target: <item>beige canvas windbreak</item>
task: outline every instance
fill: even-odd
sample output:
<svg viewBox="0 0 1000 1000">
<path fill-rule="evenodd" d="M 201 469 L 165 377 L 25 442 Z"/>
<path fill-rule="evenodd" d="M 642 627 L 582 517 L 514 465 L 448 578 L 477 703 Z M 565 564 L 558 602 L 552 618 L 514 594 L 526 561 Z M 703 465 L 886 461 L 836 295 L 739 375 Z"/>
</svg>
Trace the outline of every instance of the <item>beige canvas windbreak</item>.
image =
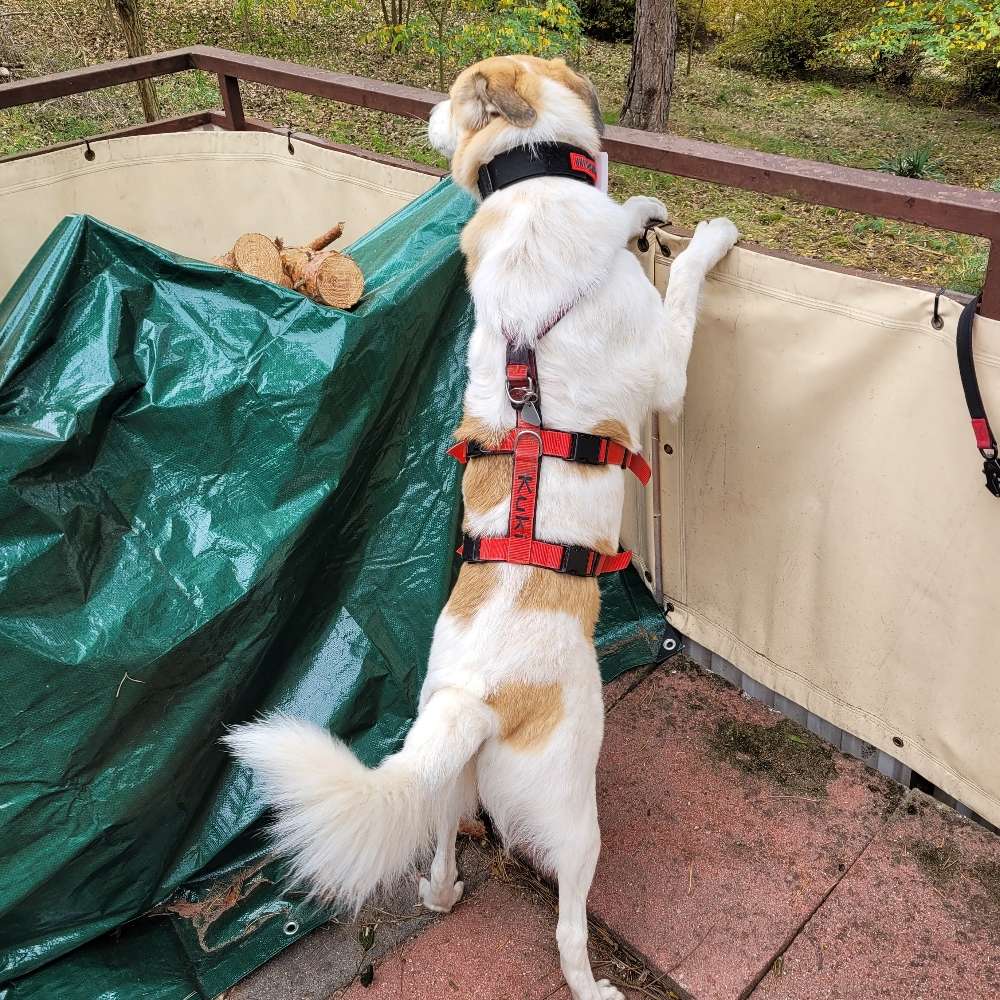
<svg viewBox="0 0 1000 1000">
<path fill-rule="evenodd" d="M 1000 501 L 986 491 L 957 369 L 955 335 L 960 305 L 942 298 L 943 328 L 932 327 L 933 293 L 736 249 L 709 280 L 694 346 L 684 415 L 680 423 L 659 422 L 659 518 L 646 509 L 630 531 L 674 610 L 669 619 L 683 632 L 788 699 L 897 757 L 994 823 L 1000 823 Z M 1000 322 L 978 319 L 975 328 L 975 361 L 987 409 L 1000 424 Z M 669 260 L 653 249 L 641 258 L 661 292 L 668 278 Z M 664 236 L 675 255 L 685 241 Z"/>
<path fill-rule="evenodd" d="M 265 234 L 283 237 L 289 245 L 304 243 L 343 220 L 346 230 L 337 245 L 345 247 L 438 182 L 432 175 L 293 140 L 290 154 L 287 139 L 267 132 L 200 131 L 127 137 L 89 143 L 95 158 L 88 160 L 81 145 L 0 164 L 0 298 L 5 294 L 50 231 L 68 214 L 84 213 L 191 258 L 209 260 L 226 252 L 249 226 Z"/>
</svg>

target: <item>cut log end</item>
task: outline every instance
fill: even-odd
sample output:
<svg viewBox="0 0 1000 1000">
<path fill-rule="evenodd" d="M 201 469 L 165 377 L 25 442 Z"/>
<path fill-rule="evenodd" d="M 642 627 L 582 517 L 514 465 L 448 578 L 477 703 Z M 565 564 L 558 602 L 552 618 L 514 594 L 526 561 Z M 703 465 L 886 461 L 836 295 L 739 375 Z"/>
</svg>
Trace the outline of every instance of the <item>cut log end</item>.
<svg viewBox="0 0 1000 1000">
<path fill-rule="evenodd" d="M 245 273 L 280 284 L 284 276 L 281 255 L 274 241 L 260 233 L 247 233 L 238 239 L 233 248 L 232 255 L 239 270 Z"/>
<path fill-rule="evenodd" d="M 353 260 L 335 251 L 331 251 L 321 262 L 315 273 L 314 285 L 316 297 L 327 304 L 342 309 L 349 309 L 359 301 L 364 291 L 364 279 L 361 270 Z"/>
</svg>

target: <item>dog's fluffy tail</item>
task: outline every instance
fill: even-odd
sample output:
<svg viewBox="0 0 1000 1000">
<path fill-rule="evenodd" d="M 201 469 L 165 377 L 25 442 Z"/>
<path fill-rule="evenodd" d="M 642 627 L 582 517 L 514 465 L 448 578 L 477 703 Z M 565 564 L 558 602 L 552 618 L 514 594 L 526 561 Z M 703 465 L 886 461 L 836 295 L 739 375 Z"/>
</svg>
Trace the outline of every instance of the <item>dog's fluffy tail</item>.
<svg viewBox="0 0 1000 1000">
<path fill-rule="evenodd" d="M 392 883 L 409 869 L 418 853 L 429 844 L 441 803 L 447 800 L 463 769 L 495 727 L 493 714 L 479 699 L 450 687 L 436 692 L 422 709 L 401 750 L 372 770 L 363 765 L 346 745 L 315 724 L 277 715 L 235 729 L 223 740 L 236 758 L 253 769 L 260 781 L 266 801 L 277 811 L 273 829 L 276 850 L 291 857 L 292 874 L 316 897 L 327 902 L 334 900 L 356 911 L 378 887 Z"/>
</svg>

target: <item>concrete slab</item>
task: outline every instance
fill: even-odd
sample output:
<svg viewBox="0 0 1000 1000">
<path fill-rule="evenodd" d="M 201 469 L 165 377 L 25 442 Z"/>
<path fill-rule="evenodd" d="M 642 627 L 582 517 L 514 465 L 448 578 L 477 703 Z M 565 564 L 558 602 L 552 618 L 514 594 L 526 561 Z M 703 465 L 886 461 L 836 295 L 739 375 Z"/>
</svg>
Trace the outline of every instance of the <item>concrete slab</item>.
<svg viewBox="0 0 1000 1000">
<path fill-rule="evenodd" d="M 675 659 L 627 693 L 610 710 L 598 777 L 603 849 L 590 905 L 592 914 L 698 1000 L 734 1000 L 754 985 L 872 839 L 901 798 L 901 790 L 876 773 L 832 750 L 805 730 L 746 698 L 727 684 Z"/>
<path fill-rule="evenodd" d="M 848 873 L 752 995 L 753 1000 L 937 1000 L 943 996 L 981 1000 L 1000 997 L 1000 839 L 925 796 L 915 791 Z"/>
<path fill-rule="evenodd" d="M 570 995 L 562 980 L 556 943 L 554 914 L 525 890 L 492 880 L 441 920 L 394 951 L 376 967 L 374 981 L 367 989 L 358 981 L 343 994 L 345 1000 L 427 1000 L 443 998 L 458 1000 L 569 1000 Z"/>
</svg>

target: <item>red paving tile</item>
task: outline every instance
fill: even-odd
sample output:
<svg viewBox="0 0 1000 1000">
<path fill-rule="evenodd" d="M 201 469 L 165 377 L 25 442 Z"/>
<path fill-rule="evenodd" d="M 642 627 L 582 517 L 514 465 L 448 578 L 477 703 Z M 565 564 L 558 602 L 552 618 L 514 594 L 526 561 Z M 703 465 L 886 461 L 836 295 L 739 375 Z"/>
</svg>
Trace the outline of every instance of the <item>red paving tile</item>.
<svg viewBox="0 0 1000 1000">
<path fill-rule="evenodd" d="M 700 673 L 660 669 L 616 704 L 609 713 L 598 779 L 603 848 L 590 904 L 591 912 L 698 1000 L 734 1000 L 759 977 L 872 838 L 899 794 L 895 786 L 857 762 L 834 753 L 815 770 L 810 762 L 784 786 L 764 774 L 749 774 L 712 748 L 718 727 L 734 720 L 754 726 L 775 726 L 781 718 L 727 686 Z M 782 738 L 790 758 L 808 751 L 811 742 L 792 731 Z M 807 786 L 819 779 L 819 795 Z"/>
<path fill-rule="evenodd" d="M 570 994 L 562 979 L 555 937 L 555 915 L 545 904 L 517 888 L 492 880 L 426 931 L 385 958 L 376 969 L 374 983 L 367 989 L 356 983 L 344 995 L 345 1000 L 512 1000 L 569 1000 Z"/>
<path fill-rule="evenodd" d="M 989 1000 L 1000 997 L 1000 840 L 916 792 L 878 836 L 785 954 L 779 976 L 771 971 L 752 995 L 753 1000 L 928 1000 L 953 997 L 968 1000 Z"/>
</svg>

